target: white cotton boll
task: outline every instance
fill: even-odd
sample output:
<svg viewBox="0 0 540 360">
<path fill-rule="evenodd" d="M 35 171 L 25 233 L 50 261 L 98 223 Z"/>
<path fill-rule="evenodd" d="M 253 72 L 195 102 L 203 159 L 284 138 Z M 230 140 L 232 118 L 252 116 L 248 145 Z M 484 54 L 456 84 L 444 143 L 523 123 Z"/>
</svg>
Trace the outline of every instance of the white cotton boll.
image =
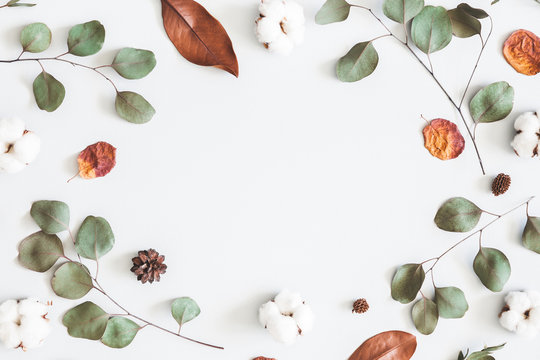
<svg viewBox="0 0 540 360">
<path fill-rule="evenodd" d="M 256 30 L 258 41 L 262 43 L 270 43 L 276 40 L 282 32 L 280 24 L 273 19 L 264 17 L 257 20 L 257 26 Z"/>
<path fill-rule="evenodd" d="M 25 168 L 26 164 L 18 160 L 10 153 L 3 153 L 5 154 L 0 154 L 0 172 L 13 173 L 19 172 Z"/>
<path fill-rule="evenodd" d="M 298 326 L 301 330 L 301 334 L 304 335 L 312 330 L 314 325 L 314 315 L 312 310 L 309 305 L 303 304 L 296 308 L 292 317 L 296 322 Z"/>
<path fill-rule="evenodd" d="M 531 307 L 539 307 L 540 305 L 540 292 L 536 291 L 527 291 L 526 293 L 531 303 Z"/>
<path fill-rule="evenodd" d="M 523 319 L 523 314 L 520 313 L 515 311 L 509 310 L 511 311 L 506 311 L 501 314 L 499 321 L 502 327 L 503 327 L 508 330 L 513 332 L 517 330 L 516 329 L 518 325 Z"/>
<path fill-rule="evenodd" d="M 285 16 L 286 12 L 286 8 L 283 0 L 262 0 L 259 6 L 259 13 L 263 16 L 275 19 L 281 19 Z"/>
<path fill-rule="evenodd" d="M 283 26 L 284 31 L 286 32 L 287 36 L 293 43 L 297 45 L 302 43 L 304 39 L 304 36 L 305 30 L 304 26 L 290 26 L 289 23 L 285 23 Z"/>
<path fill-rule="evenodd" d="M 511 145 L 519 157 L 533 157 L 535 149 L 537 149 L 539 140 L 537 135 L 534 133 L 520 132 L 522 133 L 516 134 L 511 144 Z"/>
<path fill-rule="evenodd" d="M 15 156 L 15 158 L 24 163 L 27 164 L 35 160 L 40 150 L 41 140 L 34 132 L 28 132 L 13 144 L 13 148 L 10 152 Z"/>
<path fill-rule="evenodd" d="M 6 142 L 0 141 L 0 154 L 7 152 L 8 149 L 10 144 L 9 144 Z"/>
<path fill-rule="evenodd" d="M 0 323 L 9 322 L 13 322 L 13 323 L 17 322 L 19 318 L 18 305 L 17 300 L 7 300 L 1 304 L 0 307 Z"/>
<path fill-rule="evenodd" d="M 21 344 L 21 340 L 19 332 L 19 327 L 15 323 L 11 322 L 7 322 L 3 323 L 0 323 L 0 340 L 6 347 L 11 348 L 17 348 Z"/>
<path fill-rule="evenodd" d="M 280 32 L 275 40 L 270 43 L 268 43 L 268 50 L 271 52 L 283 55 L 289 55 L 292 51 L 294 47 L 294 45 L 291 39 L 285 34 L 281 32 Z"/>
<path fill-rule="evenodd" d="M 516 328 L 516 334 L 529 338 L 531 338 L 537 335 L 538 331 L 536 327 L 528 320 L 523 320 L 518 323 L 518 324 Z"/>
<path fill-rule="evenodd" d="M 21 324 L 19 328 L 19 332 L 23 347 L 29 349 L 37 347 L 41 345 L 46 337 L 48 336 L 51 330 L 49 320 L 41 317 L 31 316 L 23 316 L 21 320 Z"/>
<path fill-rule="evenodd" d="M 533 325 L 540 331 L 540 307 L 533 307 L 529 312 L 529 319 L 528 317 L 529 322 Z"/>
<path fill-rule="evenodd" d="M 4 118 L 0 120 L 0 141 L 8 143 L 12 143 L 18 139 L 22 136 L 25 129 L 25 124 L 21 119 L 15 118 Z"/>
<path fill-rule="evenodd" d="M 290 315 L 294 313 L 296 309 L 303 303 L 303 300 L 299 293 L 293 292 L 288 291 L 290 290 L 285 289 L 276 296 L 274 300 L 281 313 L 285 315 Z"/>
<path fill-rule="evenodd" d="M 271 301 L 270 301 L 260 306 L 259 311 L 259 321 L 262 326 L 266 327 L 270 319 L 277 317 L 282 316 L 275 302 Z"/>
<path fill-rule="evenodd" d="M 285 11 L 286 10 L 284 17 L 287 23 L 290 23 L 296 25 L 303 25 L 305 24 L 305 20 L 304 11 L 302 6 L 295 2 L 290 1 L 286 1 Z"/>
<path fill-rule="evenodd" d="M 509 292 L 505 298 L 506 303 L 510 309 L 510 310 L 515 311 L 519 313 L 524 313 L 531 308 L 531 302 L 527 293 L 519 291 Z"/>
<path fill-rule="evenodd" d="M 277 341 L 281 343 L 289 345 L 295 342 L 299 334 L 297 325 L 295 320 L 288 316 L 273 317 L 268 323 L 267 328 L 272 337 Z"/>
<path fill-rule="evenodd" d="M 33 299 L 26 299 L 19 302 L 19 314 L 22 316 L 35 316 L 40 317 L 48 313 L 49 306 L 38 301 Z"/>
<path fill-rule="evenodd" d="M 527 132 L 532 134 L 538 132 L 540 129 L 540 120 L 536 113 L 530 112 L 526 112 L 521 115 L 515 120 L 514 127 L 517 131 Z"/>
</svg>

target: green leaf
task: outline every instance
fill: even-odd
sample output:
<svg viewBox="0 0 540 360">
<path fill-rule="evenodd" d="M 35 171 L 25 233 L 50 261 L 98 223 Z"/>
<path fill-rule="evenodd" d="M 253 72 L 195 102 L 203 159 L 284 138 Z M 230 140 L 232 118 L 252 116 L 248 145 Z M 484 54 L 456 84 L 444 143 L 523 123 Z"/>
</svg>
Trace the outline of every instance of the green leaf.
<svg viewBox="0 0 540 360">
<path fill-rule="evenodd" d="M 44 71 L 36 77 L 33 83 L 33 90 L 36 102 L 39 108 L 48 112 L 54 112 L 62 103 L 65 96 L 65 88 L 58 80 Z"/>
<path fill-rule="evenodd" d="M 402 24 L 406 23 L 412 19 L 420 13 L 424 7 L 424 0 L 385 0 L 383 4 L 383 11 L 385 15 L 390 19 L 394 21 Z"/>
<path fill-rule="evenodd" d="M 401 303 L 406 304 L 412 302 L 416 297 L 425 279 L 425 273 L 421 264 L 406 264 L 398 268 L 393 278 L 391 285 L 391 295 L 393 299 Z"/>
<path fill-rule="evenodd" d="M 105 27 L 98 21 L 94 20 L 89 22 L 77 25 L 71 28 L 68 37 L 68 45 L 69 53 L 78 56 L 87 56 L 95 54 L 102 49 L 105 37 Z"/>
<path fill-rule="evenodd" d="M 527 222 L 522 235 L 522 241 L 524 246 L 528 249 L 540 254 L 540 217 L 528 217 Z"/>
<path fill-rule="evenodd" d="M 458 356 L 458 359 L 456 360 L 465 360 L 465 357 L 468 355 L 464 355 L 462 351 L 461 350 Z"/>
<path fill-rule="evenodd" d="M 88 259 L 97 260 L 111 250 L 115 242 L 114 234 L 108 222 L 104 218 L 100 217 L 88 216 L 83 222 L 79 230 L 75 244 L 75 248 L 78 254 L 83 257 Z"/>
<path fill-rule="evenodd" d="M 437 304 L 431 300 L 424 297 L 415 304 L 412 309 L 412 313 L 413 321 L 417 330 L 421 333 L 425 335 L 429 335 L 434 332 L 438 322 L 439 314 Z"/>
<path fill-rule="evenodd" d="M 478 19 L 483 19 L 489 17 L 488 13 L 483 10 L 478 8 L 474 8 L 469 5 L 465 3 L 461 3 L 456 7 L 464 11 L 470 15 Z"/>
<path fill-rule="evenodd" d="M 460 38 L 466 38 L 481 34 L 481 25 L 480 21 L 463 10 L 459 8 L 448 10 L 448 14 L 451 20 L 452 27 L 452 31 L 454 35 Z"/>
<path fill-rule="evenodd" d="M 11 0 L 6 4 L 8 8 L 9 7 L 32 7 L 36 5 L 37 4 L 29 3 L 19 3 L 20 0 Z"/>
<path fill-rule="evenodd" d="M 504 348 L 506 344 L 507 343 L 503 343 L 503 344 L 495 346 L 487 347 L 486 347 L 481 351 L 486 352 L 491 352 L 500 350 Z"/>
<path fill-rule="evenodd" d="M 447 13 L 446 9 L 442 7 L 427 6 L 412 20 L 411 35 L 413 41 L 420 50 L 427 54 L 431 54 L 444 48 L 449 44 L 452 38 L 452 26 L 450 18 Z"/>
<path fill-rule="evenodd" d="M 173 317 L 177 322 L 181 326 L 197 317 L 200 313 L 200 309 L 196 302 L 192 299 L 188 297 L 182 297 L 174 300 L 171 306 L 171 313 Z"/>
<path fill-rule="evenodd" d="M 83 338 L 91 340 L 99 340 L 103 335 L 107 326 L 109 316 L 105 311 L 95 304 L 89 301 L 87 301 L 69 310 L 63 317 L 63 323 L 67 328 L 67 330 L 70 336 L 78 338 Z"/>
<path fill-rule="evenodd" d="M 19 251 L 18 258 L 19 262 L 25 267 L 33 271 L 42 272 L 49 270 L 64 253 L 62 242 L 56 235 L 46 233 L 39 231 L 25 238 L 20 244 L 18 250 Z"/>
<path fill-rule="evenodd" d="M 45 24 L 41 23 L 34 23 L 24 27 L 21 33 L 20 38 L 20 42 L 25 52 L 38 53 L 44 51 L 48 49 L 50 45 L 52 36 L 50 29 Z"/>
<path fill-rule="evenodd" d="M 129 122 L 137 124 L 142 124 L 151 120 L 155 113 L 155 110 L 149 102 L 143 97 L 135 92 L 125 91 L 119 93 L 118 91 L 115 104 L 118 115 Z"/>
<path fill-rule="evenodd" d="M 435 288 L 435 297 L 438 308 L 439 314 L 442 318 L 447 318 L 451 319 L 456 318 L 462 318 L 465 314 L 469 307 L 464 294 L 463 291 L 456 287 L 445 287 L 441 288 Z"/>
<path fill-rule="evenodd" d="M 327 0 L 322 7 L 317 13 L 315 18 L 315 22 L 320 25 L 324 25 L 332 23 L 339 22 L 343 21 L 347 19 L 350 13 L 351 5 L 344 0 Z"/>
<path fill-rule="evenodd" d="M 68 205 L 63 202 L 55 201 L 41 200 L 33 203 L 30 212 L 31 216 L 44 233 L 51 234 L 55 234 L 69 229 L 70 213 Z"/>
<path fill-rule="evenodd" d="M 58 296 L 69 299 L 80 299 L 90 291 L 93 287 L 93 283 L 87 268 L 82 263 L 68 262 L 60 266 L 55 272 L 51 281 L 52 289 Z"/>
<path fill-rule="evenodd" d="M 140 329 L 139 325 L 131 320 L 124 317 L 113 317 L 108 320 L 107 324 L 106 329 L 101 339 L 101 341 L 103 344 L 112 348 L 123 348 L 129 345 L 133 340 L 137 334 Z"/>
<path fill-rule="evenodd" d="M 514 90 L 506 81 L 501 81 L 489 85 L 478 92 L 472 99 L 470 103 L 470 113 L 476 123 L 487 123 L 502 120 L 510 114 L 513 108 L 514 94 Z"/>
<path fill-rule="evenodd" d="M 483 284 L 490 290 L 494 292 L 498 292 L 502 291 L 505 284 L 509 279 L 511 272 L 511 267 L 508 258 L 500 251 L 496 249 L 482 247 L 474 259 L 473 266 L 475 272 Z"/>
<path fill-rule="evenodd" d="M 150 51 L 132 48 L 122 48 L 113 60 L 112 66 L 121 76 L 127 79 L 139 79 L 143 78 L 151 72 L 156 65 L 156 61 L 154 53 Z"/>
<path fill-rule="evenodd" d="M 344 82 L 353 82 L 361 80 L 371 74 L 377 66 L 379 58 L 377 52 L 373 46 L 371 41 L 363 42 L 357 44 L 344 56 L 338 61 L 337 68 L 337 75 L 340 80 Z"/>
<path fill-rule="evenodd" d="M 437 226 L 442 230 L 454 232 L 466 232 L 472 230 L 478 223 L 482 214 L 482 210 L 469 200 L 461 197 L 455 197 L 446 201 L 438 210 L 434 220 Z"/>
</svg>

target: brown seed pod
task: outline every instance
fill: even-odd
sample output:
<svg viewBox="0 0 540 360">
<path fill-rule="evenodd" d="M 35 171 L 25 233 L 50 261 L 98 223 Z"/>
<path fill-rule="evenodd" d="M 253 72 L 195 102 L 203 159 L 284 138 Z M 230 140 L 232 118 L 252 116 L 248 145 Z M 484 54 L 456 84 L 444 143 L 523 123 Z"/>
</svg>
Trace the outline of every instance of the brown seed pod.
<svg viewBox="0 0 540 360">
<path fill-rule="evenodd" d="M 534 75 L 540 72 L 540 38 L 533 33 L 529 31 L 521 29 L 516 31 L 510 35 L 504 44 L 503 50 L 503 54 L 507 62 L 518 72 L 525 75 Z"/>
<path fill-rule="evenodd" d="M 499 173 L 495 178 L 492 183 L 492 193 L 496 196 L 502 195 L 503 194 L 508 190 L 511 183 L 511 179 L 510 176 L 502 173 Z"/>
</svg>

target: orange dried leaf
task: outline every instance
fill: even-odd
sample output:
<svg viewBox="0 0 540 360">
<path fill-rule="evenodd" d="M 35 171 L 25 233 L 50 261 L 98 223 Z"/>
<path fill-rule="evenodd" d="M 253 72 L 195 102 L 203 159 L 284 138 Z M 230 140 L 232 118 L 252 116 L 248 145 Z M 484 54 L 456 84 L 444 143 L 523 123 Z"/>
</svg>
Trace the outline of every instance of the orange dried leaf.
<svg viewBox="0 0 540 360">
<path fill-rule="evenodd" d="M 417 343 L 415 335 L 400 331 L 387 331 L 374 336 L 363 343 L 349 358 L 349 360 L 409 360 L 416 351 Z"/>
<path fill-rule="evenodd" d="M 529 31 L 521 29 L 516 31 L 510 35 L 504 44 L 503 50 L 503 54 L 507 62 L 519 73 L 527 75 L 534 75 L 540 72 L 540 38 L 533 33 Z"/>
<path fill-rule="evenodd" d="M 425 126 L 423 130 L 425 148 L 434 156 L 442 160 L 447 160 L 456 158 L 463 152 L 465 145 L 465 141 L 459 130 L 455 124 L 445 119 L 434 119 Z"/>
<path fill-rule="evenodd" d="M 80 153 L 78 157 L 79 171 L 80 176 L 85 179 L 91 179 L 105 176 L 113 169 L 116 164 L 116 148 L 108 143 L 104 142 L 99 142 L 89 146 Z"/>
<path fill-rule="evenodd" d="M 254 360 L 277 360 L 273 358 L 268 358 L 261 356 L 258 357 L 253 359 Z"/>
</svg>

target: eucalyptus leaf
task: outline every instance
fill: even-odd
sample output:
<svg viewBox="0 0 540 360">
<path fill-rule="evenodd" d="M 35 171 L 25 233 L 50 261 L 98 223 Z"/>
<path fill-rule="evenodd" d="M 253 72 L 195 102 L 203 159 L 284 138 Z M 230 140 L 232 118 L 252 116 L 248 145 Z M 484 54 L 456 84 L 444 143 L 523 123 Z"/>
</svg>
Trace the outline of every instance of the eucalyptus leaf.
<svg viewBox="0 0 540 360">
<path fill-rule="evenodd" d="M 103 217 L 88 216 L 83 222 L 78 232 L 75 244 L 75 248 L 78 254 L 83 257 L 89 259 L 96 260 L 98 259 L 107 253 L 113 248 L 115 241 L 114 235 L 109 223 Z"/>
<path fill-rule="evenodd" d="M 429 335 L 434 332 L 438 322 L 439 314 L 437 304 L 431 300 L 424 297 L 413 306 L 412 311 L 412 315 L 413 321 L 417 330 L 421 333 L 425 335 Z"/>
<path fill-rule="evenodd" d="M 54 76 L 43 71 L 36 78 L 33 83 L 33 91 L 36 102 L 39 108 L 48 112 L 54 112 L 62 103 L 65 96 L 65 89 L 62 83 L 57 80 Z"/>
<path fill-rule="evenodd" d="M 362 42 L 357 44 L 344 56 L 338 61 L 337 68 L 337 75 L 340 80 L 344 82 L 353 82 L 358 81 L 370 75 L 376 69 L 379 60 L 377 52 L 373 46 L 372 41 Z"/>
<path fill-rule="evenodd" d="M 39 272 L 44 272 L 50 269 L 64 253 L 62 242 L 55 234 L 47 234 L 42 231 L 39 231 L 25 238 L 20 244 L 18 250 L 19 251 L 18 258 L 19 262 L 25 267 L 31 270 Z"/>
<path fill-rule="evenodd" d="M 343 21 L 347 19 L 350 13 L 351 5 L 344 0 L 327 0 L 322 7 L 317 13 L 315 19 L 316 23 L 320 25 L 324 25 L 332 23 L 339 22 Z"/>
<path fill-rule="evenodd" d="M 70 213 L 68 205 L 60 201 L 55 201 L 41 200 L 33 203 L 30 212 L 32 218 L 43 231 L 44 233 L 51 234 L 55 234 L 69 229 Z"/>
<path fill-rule="evenodd" d="M 134 92 L 127 91 L 117 92 L 116 103 L 115 101 L 116 113 L 124 119 L 132 123 L 139 124 L 145 123 L 151 120 L 155 113 L 155 110 L 149 102 L 140 95 Z"/>
<path fill-rule="evenodd" d="M 480 35 L 482 27 L 480 21 L 460 8 L 456 8 L 448 11 L 448 14 L 451 20 L 452 27 L 452 31 L 454 35 L 460 38 L 466 38 L 471 37 L 475 35 Z"/>
<path fill-rule="evenodd" d="M 478 19 L 483 19 L 489 17 L 488 13 L 481 9 L 472 7 L 466 3 L 461 3 L 456 7 L 464 11 L 470 15 Z"/>
<path fill-rule="evenodd" d="M 9 7 L 32 7 L 36 5 L 37 4 L 29 3 L 19 3 L 20 0 L 12 0 L 5 4 Z"/>
<path fill-rule="evenodd" d="M 483 284 L 490 290 L 494 292 L 498 292 L 502 291 L 511 274 L 511 267 L 508 258 L 498 249 L 482 247 L 474 259 L 473 266 L 475 272 Z"/>
<path fill-rule="evenodd" d="M 87 301 L 69 310 L 63 317 L 63 323 L 67 328 L 67 330 L 70 336 L 78 338 L 83 338 L 91 340 L 99 340 L 103 335 L 107 326 L 109 316 L 105 311 L 95 304 L 89 301 Z"/>
<path fill-rule="evenodd" d="M 23 48 L 24 52 L 38 53 L 44 51 L 48 49 L 50 45 L 52 36 L 50 29 L 45 24 L 41 23 L 33 23 L 24 27 L 21 33 L 20 38 L 20 42 Z"/>
<path fill-rule="evenodd" d="M 454 232 L 466 232 L 472 230 L 478 223 L 482 214 L 482 210 L 469 200 L 461 197 L 455 197 L 446 201 L 438 210 L 434 220 L 437 226 L 442 230 Z"/>
<path fill-rule="evenodd" d="M 424 7 L 424 0 L 384 0 L 383 7 L 383 11 L 386 16 L 390 19 L 394 21 L 402 24 L 406 23 L 412 19 L 420 13 Z"/>
<path fill-rule="evenodd" d="M 129 345 L 133 340 L 137 334 L 140 329 L 139 325 L 131 320 L 124 317 L 113 317 L 108 320 L 107 324 L 106 329 L 100 341 L 105 345 L 112 348 L 123 348 Z"/>
<path fill-rule="evenodd" d="M 76 25 L 70 29 L 68 36 L 68 45 L 69 53 L 78 56 L 87 56 L 95 54 L 102 49 L 105 38 L 105 27 L 98 21 L 94 20 L 86 23 Z"/>
<path fill-rule="evenodd" d="M 540 217 L 528 217 L 527 222 L 522 235 L 522 241 L 524 246 L 528 249 L 540 254 Z"/>
<path fill-rule="evenodd" d="M 93 287 L 93 283 L 88 270 L 83 264 L 72 262 L 65 263 L 56 270 L 51 281 L 52 289 L 58 296 L 69 299 L 79 299 L 86 295 Z"/>
<path fill-rule="evenodd" d="M 131 48 L 123 48 L 118 53 L 114 59 L 111 66 L 123 77 L 127 79 L 139 79 L 143 78 L 151 72 L 156 65 L 156 60 L 153 52 L 146 50 Z"/>
<path fill-rule="evenodd" d="M 197 317 L 201 311 L 199 307 L 196 302 L 192 299 L 188 297 L 182 297 L 174 300 L 171 306 L 171 313 L 173 317 L 177 322 L 181 326 Z"/>
<path fill-rule="evenodd" d="M 416 297 L 421 288 L 425 278 L 425 273 L 422 264 L 407 264 L 399 267 L 394 276 L 391 285 L 391 295 L 393 299 L 401 303 L 406 304 L 412 302 Z"/>
<path fill-rule="evenodd" d="M 462 318 L 465 314 L 469 307 L 464 294 L 463 291 L 456 287 L 445 287 L 441 288 L 435 288 L 435 300 L 437 304 L 440 317 L 445 318 L 451 319 L 456 318 Z"/>
<path fill-rule="evenodd" d="M 506 81 L 501 81 L 489 85 L 478 92 L 472 99 L 470 103 L 470 113 L 475 122 L 480 123 L 486 123 L 498 121 L 504 119 L 510 114 L 513 108 L 514 94 L 514 90 Z"/>
<path fill-rule="evenodd" d="M 431 54 L 444 48 L 451 42 L 452 36 L 452 26 L 450 18 L 445 8 L 440 6 L 436 7 L 428 5 L 412 20 L 411 37 L 416 46 L 423 52 L 427 54 Z"/>
<path fill-rule="evenodd" d="M 503 344 L 495 346 L 487 347 L 486 347 L 481 351 L 486 352 L 491 352 L 500 350 L 504 348 L 506 344 L 507 343 L 503 343 Z"/>
</svg>

